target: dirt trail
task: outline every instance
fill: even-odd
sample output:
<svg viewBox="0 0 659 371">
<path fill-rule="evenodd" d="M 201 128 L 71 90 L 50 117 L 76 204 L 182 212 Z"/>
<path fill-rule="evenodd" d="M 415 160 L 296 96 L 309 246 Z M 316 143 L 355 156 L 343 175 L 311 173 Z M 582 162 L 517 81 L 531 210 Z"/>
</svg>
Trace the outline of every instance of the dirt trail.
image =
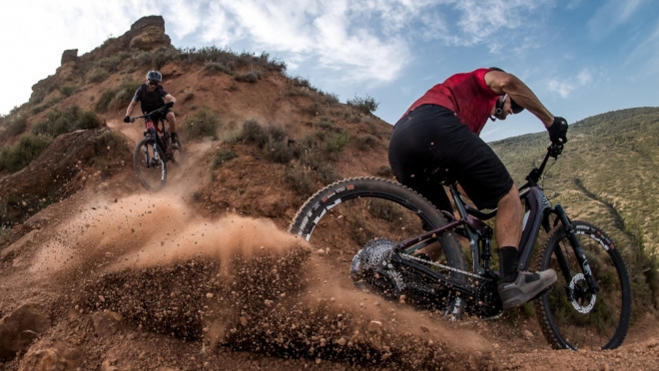
<svg viewBox="0 0 659 371">
<path fill-rule="evenodd" d="M 392 303 L 353 287 L 337 270 L 335 260 L 277 227 L 272 221 L 227 214 L 214 220 L 203 216 L 190 206 L 190 191 L 201 176 L 194 165 L 173 171 L 172 181 L 164 191 L 153 195 L 127 183 L 133 176 L 129 169 L 108 184 L 89 187 L 80 193 L 33 216 L 45 225 L 13 244 L 20 247 L 13 258 L 3 263 L 0 275 L 0 313 L 7 314 L 25 302 L 37 303 L 52 319 L 53 327 L 37 339 L 26 354 L 0 365 L 5 370 L 28 370 L 44 364 L 47 354 L 58 355 L 50 365 L 59 369 L 144 370 L 285 370 L 294 369 L 339 370 L 355 369 L 372 370 L 555 370 L 659 370 L 659 328 L 655 316 L 639 319 L 622 347 L 611 352 L 552 351 L 542 337 L 534 320 L 477 322 L 448 323 L 436 313 L 415 310 L 403 304 Z M 117 331 L 105 335 L 95 319 L 108 313 L 120 314 Z M 201 142 L 190 146 L 188 160 L 195 164 L 210 146 Z"/>
</svg>

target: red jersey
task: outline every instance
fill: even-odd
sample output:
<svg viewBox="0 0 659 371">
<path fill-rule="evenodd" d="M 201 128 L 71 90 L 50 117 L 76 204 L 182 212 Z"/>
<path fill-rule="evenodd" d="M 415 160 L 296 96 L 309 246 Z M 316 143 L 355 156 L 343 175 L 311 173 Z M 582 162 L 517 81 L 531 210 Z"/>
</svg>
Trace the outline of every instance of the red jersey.
<svg viewBox="0 0 659 371">
<path fill-rule="evenodd" d="M 455 74 L 442 83 L 434 86 L 429 90 L 408 109 L 408 113 L 418 107 L 425 104 L 432 104 L 441 106 L 449 109 L 456 113 L 461 122 L 468 125 L 472 132 L 479 134 L 490 116 L 498 95 L 487 86 L 484 80 L 484 75 L 491 69 L 482 68 L 471 72 Z"/>
</svg>

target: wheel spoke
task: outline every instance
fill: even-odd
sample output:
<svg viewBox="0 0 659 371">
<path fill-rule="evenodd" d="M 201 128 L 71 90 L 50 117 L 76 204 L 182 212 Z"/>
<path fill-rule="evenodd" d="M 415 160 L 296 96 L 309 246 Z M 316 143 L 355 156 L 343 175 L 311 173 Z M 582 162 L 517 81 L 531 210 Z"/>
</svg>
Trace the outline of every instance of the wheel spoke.
<svg viewBox="0 0 659 371">
<path fill-rule="evenodd" d="M 537 304 L 542 317 L 541 324 L 547 338 L 555 348 L 572 348 L 609 349 L 617 347 L 624 340 L 629 324 L 631 309 L 631 289 L 627 272 L 620 254 L 611 240 L 597 228 L 582 222 L 575 222 L 577 236 L 595 280 L 599 287 L 598 292 L 591 288 L 571 246 L 563 230 L 559 228 L 551 234 L 545 247 L 541 254 L 538 269 L 554 268 L 558 273 L 558 279 L 552 288 Z M 566 266 L 569 270 L 569 275 L 563 274 Z M 562 271 L 559 259 L 564 262 Z"/>
</svg>

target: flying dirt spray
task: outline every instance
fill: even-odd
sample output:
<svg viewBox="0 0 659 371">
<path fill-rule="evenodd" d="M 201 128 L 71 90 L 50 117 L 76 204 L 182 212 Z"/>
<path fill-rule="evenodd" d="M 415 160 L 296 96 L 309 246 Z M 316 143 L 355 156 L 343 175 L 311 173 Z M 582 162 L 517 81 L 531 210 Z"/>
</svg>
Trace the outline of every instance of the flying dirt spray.
<svg viewBox="0 0 659 371">
<path fill-rule="evenodd" d="M 217 220 L 203 219 L 184 204 L 170 197 L 134 195 L 114 202 L 99 201 L 59 228 L 57 235 L 36 258 L 32 270 L 49 271 L 52 276 L 73 287 L 75 302 L 83 311 L 109 310 L 118 313 L 137 328 L 201 342 L 207 350 L 219 345 L 281 357 L 325 359 L 354 363 L 385 364 L 412 369 L 423 369 L 451 365 L 451 369 L 477 369 L 489 359 L 483 339 L 471 331 L 451 328 L 432 319 L 429 313 L 416 311 L 351 287 L 342 287 L 329 279 L 332 268 L 304 241 L 278 229 L 270 220 L 247 218 L 229 215 Z"/>
</svg>

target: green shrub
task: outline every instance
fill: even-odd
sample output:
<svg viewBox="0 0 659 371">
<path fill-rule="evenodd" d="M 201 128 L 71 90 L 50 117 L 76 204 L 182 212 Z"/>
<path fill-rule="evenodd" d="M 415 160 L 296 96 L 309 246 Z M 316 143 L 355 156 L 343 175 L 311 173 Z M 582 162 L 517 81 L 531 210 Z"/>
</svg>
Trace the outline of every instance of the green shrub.
<svg viewBox="0 0 659 371">
<path fill-rule="evenodd" d="M 77 89 L 75 86 L 67 85 L 60 88 L 60 91 L 64 96 L 69 97 L 74 94 L 77 90 Z"/>
<path fill-rule="evenodd" d="M 85 77 L 85 79 L 87 83 L 100 83 L 106 80 L 110 75 L 106 70 L 99 68 L 93 68 Z"/>
<path fill-rule="evenodd" d="M 256 145 L 257 148 L 261 149 L 265 158 L 272 162 L 279 163 L 287 163 L 291 160 L 300 156 L 299 149 L 289 146 L 287 139 L 287 134 L 284 128 L 275 125 L 271 125 L 264 127 L 254 120 L 248 120 L 243 124 L 243 128 L 236 138 L 237 141 L 241 141 L 245 143 Z"/>
<path fill-rule="evenodd" d="M 224 73 L 229 75 L 233 74 L 232 68 L 229 66 L 223 63 L 217 62 L 207 62 L 204 66 L 204 73 L 208 75 L 219 74 Z"/>
<path fill-rule="evenodd" d="M 0 116 L 0 126 L 5 126 L 4 137 L 10 137 L 18 135 L 24 132 L 27 126 L 27 118 L 19 114 L 14 114 L 7 116 Z"/>
<path fill-rule="evenodd" d="M 285 168 L 284 181 L 289 185 L 292 190 L 304 199 L 308 198 L 310 196 L 316 191 L 316 187 L 313 181 L 313 174 L 303 166 L 293 166 Z"/>
<path fill-rule="evenodd" d="M 375 149 L 380 143 L 380 139 L 373 135 L 369 134 L 361 134 L 363 135 L 358 135 L 355 139 L 356 142 L 359 150 L 364 151 L 368 150 L 369 148 L 371 149 Z"/>
<path fill-rule="evenodd" d="M 216 154 L 214 159 L 212 168 L 215 169 L 222 165 L 224 163 L 228 161 L 237 157 L 239 156 L 236 152 L 229 150 L 221 150 L 216 153 Z"/>
<path fill-rule="evenodd" d="M 325 185 L 333 183 L 341 178 L 340 174 L 332 167 L 328 163 L 322 153 L 315 151 L 308 151 L 301 156 L 300 161 L 304 166 L 314 171 L 317 178 Z"/>
<path fill-rule="evenodd" d="M 356 108 L 365 114 L 369 114 L 375 111 L 378 107 L 379 103 L 375 102 L 373 98 L 367 95 L 367 97 L 363 98 L 355 96 L 355 98 L 347 101 L 347 104 Z"/>
<path fill-rule="evenodd" d="M 63 112 L 56 108 L 46 114 L 46 119 L 33 125 L 32 130 L 32 134 L 42 134 L 54 137 L 66 133 L 81 129 L 92 129 L 101 127 L 103 122 L 93 111 L 86 111 L 81 109 L 77 106 L 73 106 Z"/>
<path fill-rule="evenodd" d="M 322 106 L 318 102 L 314 102 L 309 105 L 301 109 L 302 112 L 311 116 L 316 116 L 322 113 Z"/>
<path fill-rule="evenodd" d="M 102 69 L 108 72 L 115 72 L 120 64 L 127 56 L 126 54 L 121 54 L 117 55 L 114 55 L 100 60 L 95 64 Z"/>
<path fill-rule="evenodd" d="M 350 138 L 350 134 L 344 130 L 337 133 L 333 133 L 325 139 L 325 148 L 328 152 L 333 153 L 340 152 L 348 143 Z"/>
<path fill-rule="evenodd" d="M 261 76 L 261 72 L 258 70 L 251 70 L 249 72 L 235 76 L 234 79 L 239 82 L 242 82 L 255 83 L 259 80 Z"/>
<path fill-rule="evenodd" d="M 264 148 L 265 157 L 272 162 L 285 164 L 292 160 L 292 159 L 300 156 L 300 153 L 295 148 L 288 145 L 288 143 L 283 140 L 278 140 L 272 137 L 270 137 L 268 142 Z"/>
<path fill-rule="evenodd" d="M 213 46 L 199 49 L 191 48 L 183 49 L 180 54 L 175 56 L 177 60 L 188 63 L 205 62 L 203 63 L 215 62 L 228 67 L 233 71 L 233 69 L 252 65 L 263 69 L 267 71 L 276 71 L 283 72 L 287 68 L 284 62 L 272 60 L 267 52 L 259 55 L 248 53 L 235 54 L 230 50 L 224 50 Z M 170 52 L 170 57 L 173 57 L 173 52 Z"/>
<path fill-rule="evenodd" d="M 118 86 L 104 91 L 103 93 L 95 105 L 94 109 L 98 112 L 107 112 L 110 108 L 114 108 L 120 106 L 128 106 L 134 95 L 136 90 L 141 84 L 140 82 L 133 80 L 125 80 Z"/>
<path fill-rule="evenodd" d="M 29 164 L 33 159 L 37 158 L 46 147 L 50 144 L 51 138 L 47 136 L 41 135 L 28 134 L 21 137 L 20 142 L 12 146 L 3 148 L 0 152 L 0 170 L 5 169 L 12 173 L 14 173 L 20 170 Z"/>
<path fill-rule="evenodd" d="M 216 113 L 212 112 L 208 107 L 203 107 L 195 112 L 192 116 L 188 118 L 188 121 L 184 129 L 187 138 L 196 138 L 211 137 L 215 140 L 218 138 L 217 131 L 219 124 L 219 120 Z"/>
<path fill-rule="evenodd" d="M 250 119 L 245 122 L 240 133 L 235 140 L 250 144 L 256 144 L 258 148 L 262 148 L 268 143 L 268 137 L 265 129 L 254 119 Z"/>
</svg>

